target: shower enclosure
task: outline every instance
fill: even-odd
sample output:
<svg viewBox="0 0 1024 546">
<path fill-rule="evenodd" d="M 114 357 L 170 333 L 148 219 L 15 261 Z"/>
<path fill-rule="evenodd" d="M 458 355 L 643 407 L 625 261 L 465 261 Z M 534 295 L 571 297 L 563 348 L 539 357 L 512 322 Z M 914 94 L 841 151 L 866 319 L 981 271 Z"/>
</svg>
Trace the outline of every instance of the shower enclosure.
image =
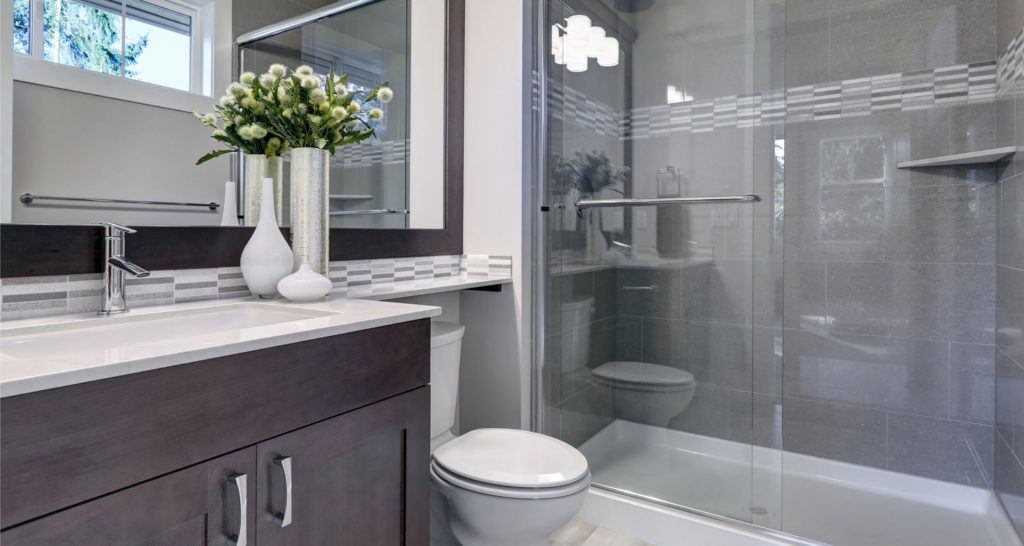
<svg viewBox="0 0 1024 546">
<path fill-rule="evenodd" d="M 767 527 L 777 527 L 781 508 L 780 463 L 779 337 L 772 252 L 781 250 L 773 144 L 780 136 L 777 128 L 752 124 L 762 107 L 752 93 L 773 86 L 783 51 L 774 47 L 768 24 L 777 15 L 770 4 L 759 2 L 594 2 L 547 2 L 544 76 L 537 82 L 547 99 L 545 225 L 548 270 L 541 430 L 580 447 L 592 465 L 595 483 L 606 488 Z M 714 32 L 705 31 L 709 17 L 718 21 Z"/>
<path fill-rule="evenodd" d="M 901 162 L 997 147 L 997 99 L 1012 86 L 996 77 L 997 65 L 1020 62 L 1020 24 L 996 43 L 997 0 L 950 0 L 847 2 L 776 0 L 558 0 L 534 3 L 533 117 L 536 158 L 535 283 L 534 428 L 579 447 L 590 463 L 595 487 L 723 521 L 770 537 L 801 544 L 1021 544 L 992 490 L 994 430 L 995 310 L 996 164 L 908 169 Z"/>
</svg>

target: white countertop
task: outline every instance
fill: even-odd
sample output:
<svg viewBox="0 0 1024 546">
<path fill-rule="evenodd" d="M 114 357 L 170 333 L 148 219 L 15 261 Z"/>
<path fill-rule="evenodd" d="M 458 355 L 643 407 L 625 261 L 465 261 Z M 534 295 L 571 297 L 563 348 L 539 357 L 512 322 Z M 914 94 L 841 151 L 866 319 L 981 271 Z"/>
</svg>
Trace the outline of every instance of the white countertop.
<svg viewBox="0 0 1024 546">
<path fill-rule="evenodd" d="M 136 308 L 122 317 L 100 318 L 92 313 L 0 322 L 0 398 L 198 361 L 440 315 L 442 311 L 436 307 L 376 301 L 403 298 L 426 294 L 511 283 L 511 277 L 499 275 L 462 275 L 358 286 L 334 290 L 325 301 L 311 303 L 293 303 L 283 299 L 261 300 L 256 298 L 210 301 Z M 138 340 L 126 339 L 112 347 L 87 342 L 88 336 L 118 336 L 118 325 L 158 324 L 162 317 L 174 318 L 197 313 L 200 318 L 228 309 L 239 309 L 249 305 L 253 311 L 284 310 L 300 316 L 271 324 L 257 324 L 215 331 Z M 68 333 L 84 343 L 84 349 L 61 353 L 59 349 L 47 350 L 46 341 L 58 339 L 57 330 Z M 36 352 L 26 349 L 34 344 Z"/>
<path fill-rule="evenodd" d="M 438 307 L 349 299 L 333 293 L 326 301 L 299 305 L 282 300 L 261 300 L 251 298 L 136 308 L 129 315 L 99 319 L 93 313 L 13 321 L 0 324 L 0 398 L 140 372 L 415 320 L 439 315 L 442 310 Z M 169 320 L 180 320 L 182 316 L 208 316 L 226 310 L 251 311 L 290 316 L 287 321 L 268 324 L 257 324 L 229 329 L 139 341 L 127 338 L 113 349 L 97 343 L 90 347 L 88 336 L 117 336 L 119 323 L 135 328 L 160 326 Z M 62 353 L 56 348 L 51 353 L 35 354 L 25 348 L 58 340 L 66 333 L 88 348 Z"/>
</svg>

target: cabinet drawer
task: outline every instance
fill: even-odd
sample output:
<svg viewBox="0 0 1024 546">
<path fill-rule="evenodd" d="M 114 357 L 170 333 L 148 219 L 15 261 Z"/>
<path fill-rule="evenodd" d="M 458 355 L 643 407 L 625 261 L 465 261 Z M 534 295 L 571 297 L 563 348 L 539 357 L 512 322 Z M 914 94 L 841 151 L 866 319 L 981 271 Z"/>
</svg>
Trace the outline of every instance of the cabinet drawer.
<svg viewBox="0 0 1024 546">
<path fill-rule="evenodd" d="M 77 385 L 0 399 L 0 524 L 6 528 L 279 435 L 427 384 L 429 380 L 429 320 L 419 320 Z"/>
<path fill-rule="evenodd" d="M 252 447 L 194 466 L 10 529 L 0 534 L 0 540 L 6 546 L 50 546 L 55 545 L 80 546 L 174 546 L 225 545 L 235 543 L 241 533 L 248 546 L 253 546 L 255 523 L 256 448 Z M 245 503 L 240 501 L 244 491 Z"/>
</svg>

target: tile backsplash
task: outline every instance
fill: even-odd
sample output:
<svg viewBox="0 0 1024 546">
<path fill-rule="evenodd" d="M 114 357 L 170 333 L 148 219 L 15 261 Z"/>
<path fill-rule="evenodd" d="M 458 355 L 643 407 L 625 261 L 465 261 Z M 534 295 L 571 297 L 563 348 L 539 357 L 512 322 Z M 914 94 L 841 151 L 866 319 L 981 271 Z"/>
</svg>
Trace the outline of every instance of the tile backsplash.
<svg viewBox="0 0 1024 546">
<path fill-rule="evenodd" d="M 487 275 L 511 275 L 512 261 L 510 256 L 472 255 L 443 256 L 331 262 L 328 275 L 335 288 L 372 284 L 385 284 L 409 280 L 457 276 L 463 274 L 470 276 Z M 8 278 L 0 280 L 0 319 L 9 320 L 96 311 L 101 306 L 102 274 L 90 274 Z M 245 297 L 250 295 L 238 266 L 217 268 L 153 271 L 148 278 L 127 279 L 126 288 L 129 305 L 135 307 Z"/>
</svg>

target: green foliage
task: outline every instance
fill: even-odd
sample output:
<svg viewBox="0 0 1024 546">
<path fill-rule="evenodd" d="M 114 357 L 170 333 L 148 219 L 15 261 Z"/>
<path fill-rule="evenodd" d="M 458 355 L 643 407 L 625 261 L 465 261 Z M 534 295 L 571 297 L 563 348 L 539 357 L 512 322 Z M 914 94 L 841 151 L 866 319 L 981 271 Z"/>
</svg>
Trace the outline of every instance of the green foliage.
<svg viewBox="0 0 1024 546">
<path fill-rule="evenodd" d="M 121 15 L 69 0 L 44 0 L 44 51 L 51 52 L 58 50 L 57 57 L 61 63 L 109 74 L 120 74 L 123 61 L 126 75 L 130 77 L 136 74 L 129 68 L 135 65 L 148 44 L 148 35 L 144 35 L 137 40 L 126 43 L 123 58 L 121 50 Z"/>
<path fill-rule="evenodd" d="M 30 48 L 30 25 L 31 21 L 29 0 L 14 0 L 13 5 L 13 29 L 14 51 L 21 53 L 28 53 Z"/>
<path fill-rule="evenodd" d="M 628 178 L 630 171 L 629 166 L 617 171 L 612 167 L 610 158 L 604 153 L 596 150 L 589 152 L 576 151 L 570 159 L 556 154 L 552 161 L 553 191 L 558 194 L 564 194 L 574 187 L 582 194 L 593 195 L 605 188 L 613 185 Z"/>
</svg>

